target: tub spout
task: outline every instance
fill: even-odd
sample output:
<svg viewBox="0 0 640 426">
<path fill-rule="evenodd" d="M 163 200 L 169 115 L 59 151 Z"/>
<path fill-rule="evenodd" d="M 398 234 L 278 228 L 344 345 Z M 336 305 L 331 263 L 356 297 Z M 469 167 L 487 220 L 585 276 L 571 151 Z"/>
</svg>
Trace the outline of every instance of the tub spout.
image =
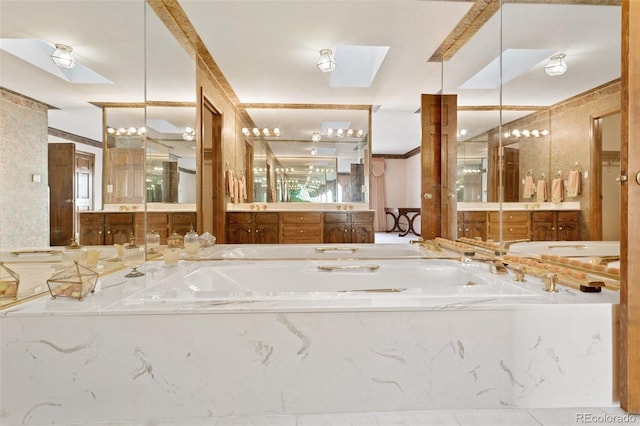
<svg viewBox="0 0 640 426">
<path fill-rule="evenodd" d="M 499 248 L 496 250 L 495 254 L 498 255 L 503 255 L 507 253 L 509 249 L 512 244 L 526 242 L 530 242 L 530 239 L 518 239 L 516 240 L 511 240 L 503 241 L 499 244 Z"/>
<path fill-rule="evenodd" d="M 504 275 L 508 274 L 508 272 L 505 266 L 502 262 L 498 261 L 495 261 L 491 263 L 491 265 L 490 269 L 491 273 L 498 275 Z"/>
<path fill-rule="evenodd" d="M 410 240 L 410 244 L 416 244 L 435 252 L 442 252 L 442 248 L 440 246 L 437 241 L 431 240 L 424 240 L 421 238 L 417 240 Z"/>
</svg>

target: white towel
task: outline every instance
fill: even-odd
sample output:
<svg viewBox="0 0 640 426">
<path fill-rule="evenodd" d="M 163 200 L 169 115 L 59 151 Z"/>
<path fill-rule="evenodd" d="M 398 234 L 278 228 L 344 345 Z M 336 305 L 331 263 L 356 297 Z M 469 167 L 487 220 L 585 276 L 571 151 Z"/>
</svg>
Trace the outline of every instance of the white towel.
<svg viewBox="0 0 640 426">
<path fill-rule="evenodd" d="M 556 178 L 552 180 L 551 199 L 552 203 L 561 203 L 564 199 L 564 184 L 562 178 Z"/>
<path fill-rule="evenodd" d="M 536 192 L 536 201 L 539 202 L 543 202 L 547 201 L 548 197 L 547 184 L 545 179 L 539 179 L 537 183 Z"/>
<path fill-rule="evenodd" d="M 534 193 L 535 193 L 535 189 L 533 180 L 532 176 L 526 176 L 524 186 L 523 193 L 523 197 L 524 199 L 528 199 L 532 198 Z"/>
<path fill-rule="evenodd" d="M 580 171 L 576 170 L 569 171 L 567 186 L 567 197 L 576 197 L 580 194 L 581 190 L 581 175 Z"/>
</svg>

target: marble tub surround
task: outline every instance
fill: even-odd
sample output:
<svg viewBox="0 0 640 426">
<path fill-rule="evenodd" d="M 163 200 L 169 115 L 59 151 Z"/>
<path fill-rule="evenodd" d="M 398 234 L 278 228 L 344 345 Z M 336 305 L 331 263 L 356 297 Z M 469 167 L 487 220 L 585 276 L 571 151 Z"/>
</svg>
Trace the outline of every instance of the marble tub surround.
<svg viewBox="0 0 640 426">
<path fill-rule="evenodd" d="M 181 261 L 175 267 L 164 267 L 160 261 L 149 261 L 140 269 L 147 275 L 125 280 L 125 269 L 100 277 L 96 291 L 81 301 L 44 297 L 0 311 L 0 423 L 17 424 L 169 421 L 174 418 L 201 420 L 226 416 L 306 414 L 468 408 L 615 407 L 613 380 L 613 313 L 618 300 L 616 291 L 588 294 L 562 287 L 558 293 L 545 293 L 540 282 L 532 277 L 523 283 L 512 282 L 513 276 L 490 275 L 487 263 L 449 261 L 441 259 L 388 259 L 389 264 L 415 263 L 432 269 L 417 281 L 432 273 L 440 283 L 444 267 L 462 268 L 483 283 L 519 290 L 519 297 L 459 297 L 454 302 L 436 294 L 424 297 L 362 292 L 350 298 L 313 294 L 303 298 L 276 297 L 257 299 L 163 297 L 171 290 L 187 292 L 197 281 L 187 278 L 201 268 L 218 268 L 221 274 L 230 273 L 229 282 L 237 281 L 230 268 L 275 264 L 275 260 L 237 260 Z M 393 286 L 409 285 L 409 277 L 398 276 L 399 269 L 392 269 Z M 319 261 L 280 261 L 282 272 L 294 262 L 315 266 Z M 266 274 L 253 274 L 250 285 L 264 285 Z M 339 262 L 371 263 L 371 259 L 335 259 Z M 465 289 L 463 283 L 454 283 L 454 289 Z"/>
</svg>

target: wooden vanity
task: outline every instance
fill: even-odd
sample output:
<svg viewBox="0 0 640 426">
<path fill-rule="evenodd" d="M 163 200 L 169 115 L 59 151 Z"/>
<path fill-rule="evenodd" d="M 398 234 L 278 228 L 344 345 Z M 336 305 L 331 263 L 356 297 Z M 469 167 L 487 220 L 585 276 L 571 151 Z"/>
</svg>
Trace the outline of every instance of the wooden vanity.
<svg viewBox="0 0 640 426">
<path fill-rule="evenodd" d="M 373 243 L 375 238 L 374 229 L 374 211 L 367 211 L 358 210 L 354 211 L 258 211 L 252 212 L 240 211 L 226 212 L 226 242 L 233 244 L 241 243 L 268 244 L 297 244 L 306 243 L 310 244 L 333 243 Z"/>
<path fill-rule="evenodd" d="M 102 245 L 123 244 L 129 241 L 130 235 L 135 234 L 137 244 L 144 244 L 146 232 L 153 230 L 160 234 L 161 244 L 166 244 L 166 239 L 174 230 L 179 234 L 183 235 L 196 225 L 196 212 L 188 211 L 151 211 L 147 212 L 141 211 L 97 211 L 93 212 L 79 212 L 79 245 Z M 145 224 L 145 214 L 147 223 Z"/>
<path fill-rule="evenodd" d="M 580 240 L 580 210 L 554 210 L 512 211 L 502 211 L 502 240 L 529 239 L 533 241 L 573 241 Z M 458 211 L 457 215 L 458 223 L 458 237 L 489 239 L 495 241 L 500 240 L 500 211 L 489 211 L 475 210 L 473 211 Z"/>
</svg>

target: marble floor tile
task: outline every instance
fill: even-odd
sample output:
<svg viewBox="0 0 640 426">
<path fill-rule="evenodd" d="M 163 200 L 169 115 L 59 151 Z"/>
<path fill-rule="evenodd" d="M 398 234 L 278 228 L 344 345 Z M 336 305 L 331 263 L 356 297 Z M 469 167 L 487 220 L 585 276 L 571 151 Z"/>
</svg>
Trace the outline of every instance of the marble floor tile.
<svg viewBox="0 0 640 426">
<path fill-rule="evenodd" d="M 376 419 L 376 415 L 372 413 L 346 413 L 342 414 L 324 414 L 302 415 L 298 415 L 298 422 L 296 426 L 378 426 Z"/>
<path fill-rule="evenodd" d="M 208 423 L 212 426 L 288 426 L 297 426 L 298 422 L 297 416 L 293 415 L 264 415 L 262 416 L 239 416 L 219 417 L 215 423 Z"/>
<path fill-rule="evenodd" d="M 454 415 L 454 411 L 442 410 L 428 410 L 426 411 L 414 411 L 392 412 L 382 412 L 376 413 L 377 426 L 424 426 L 428 425 L 449 426 L 461 426 Z"/>
<path fill-rule="evenodd" d="M 541 423 L 535 418 L 525 409 L 467 409 L 451 411 L 461 426 L 541 426 Z"/>
</svg>

